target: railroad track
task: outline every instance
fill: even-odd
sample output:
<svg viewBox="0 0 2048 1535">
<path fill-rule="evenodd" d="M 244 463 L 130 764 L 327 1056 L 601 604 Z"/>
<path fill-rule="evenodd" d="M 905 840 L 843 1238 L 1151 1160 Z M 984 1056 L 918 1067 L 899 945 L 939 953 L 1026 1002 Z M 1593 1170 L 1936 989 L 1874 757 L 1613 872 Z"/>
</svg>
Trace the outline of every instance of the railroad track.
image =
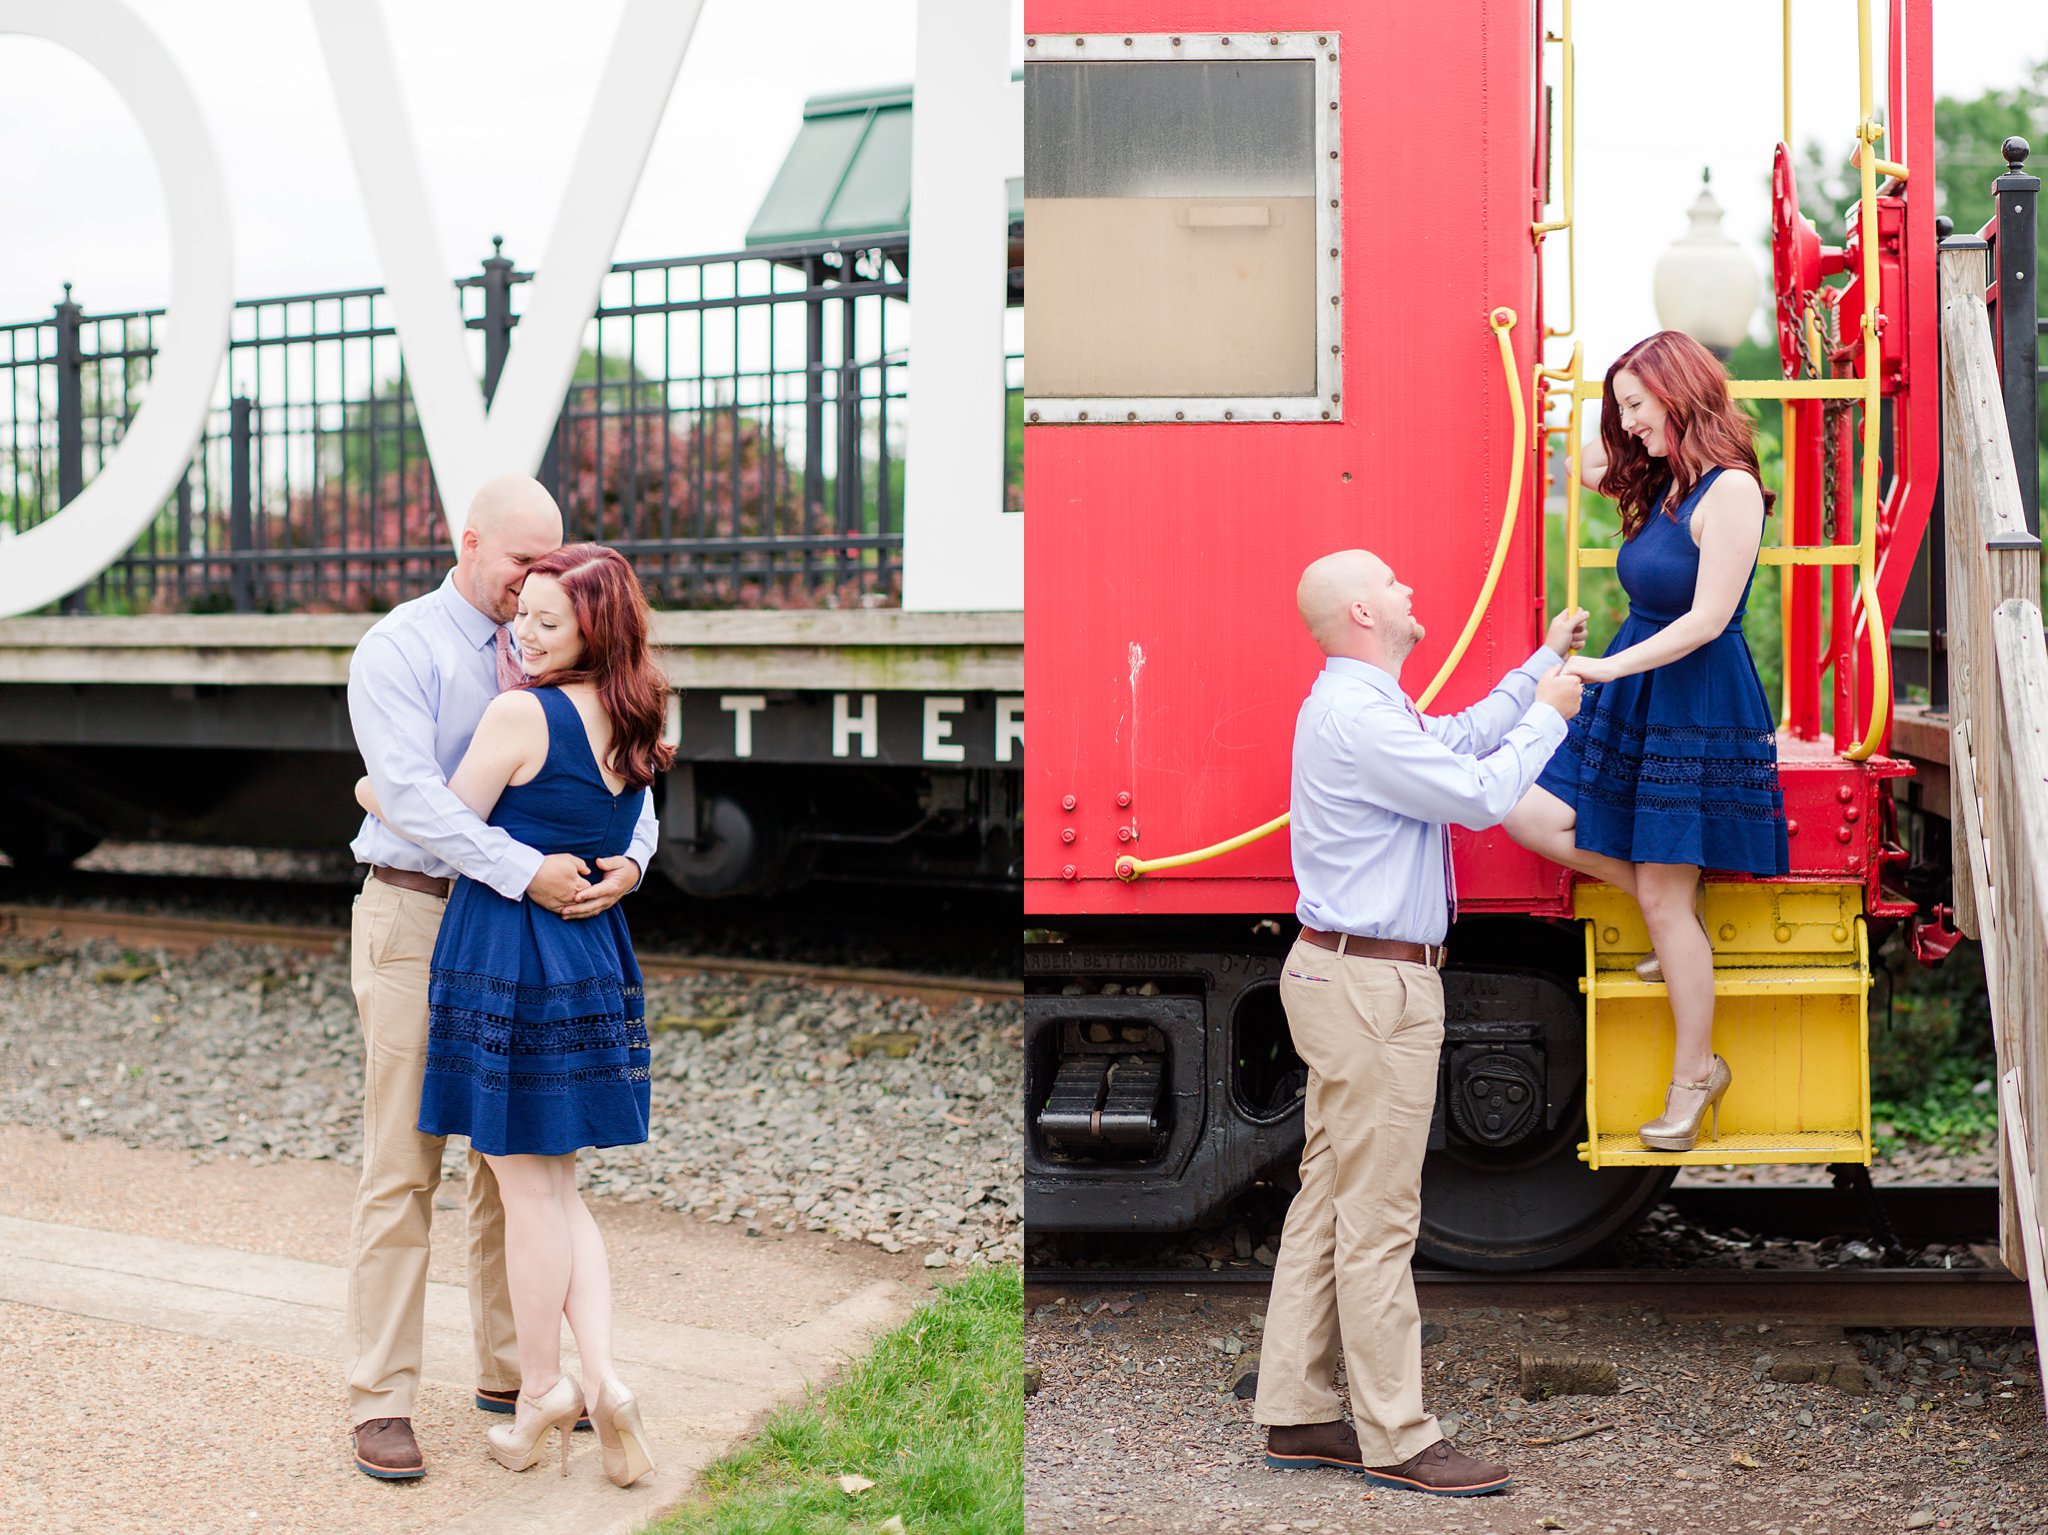
<svg viewBox="0 0 2048 1535">
<path fill-rule="evenodd" d="M 1842 1326 L 2029 1326 L 2032 1321 L 2025 1284 L 2001 1269 L 1896 1268 L 1799 1270 L 1700 1266 L 1680 1269 L 1597 1268 L 1494 1274 L 1418 1267 L 1413 1274 L 1423 1304 L 1450 1308 L 1643 1305 L 1675 1314 L 1814 1316 Z M 1809 1239 L 1826 1236 L 1869 1238 L 1866 1208 L 1853 1192 L 1824 1185 L 1682 1185 L 1667 1191 L 1664 1202 L 1701 1232 Z M 1901 1241 L 1910 1247 L 1990 1242 L 1998 1226 L 1998 1189 L 1996 1183 L 1878 1186 L 1879 1202 Z M 1104 1268 L 1041 1267 L 1027 1272 L 1027 1283 L 1050 1290 L 1256 1288 L 1270 1286 L 1272 1271 L 1249 1263 L 1212 1269 L 1126 1265 Z"/>
<path fill-rule="evenodd" d="M 1790 1318 L 1839 1326 L 1900 1327 L 2032 1327 L 2026 1284 L 2005 1271 L 1901 1269 L 1823 1271 L 1566 1269 L 1517 1274 L 1480 1274 L 1419 1268 L 1413 1272 L 1418 1298 L 1425 1309 L 1497 1307 L 1515 1310 L 1556 1307 L 1614 1308 L 1641 1305 L 1671 1315 Z M 1271 1284 L 1270 1270 L 1126 1270 L 1027 1270 L 1027 1296 L 1077 1290 L 1192 1290 L 1207 1287 L 1264 1288 Z"/>
<path fill-rule="evenodd" d="M 214 943 L 263 944 L 303 952 L 330 953 L 347 942 L 347 931 L 335 927 L 150 915 L 127 912 L 0 903 L 0 936 L 44 937 L 58 935 L 72 941 L 105 939 L 133 949 L 193 953 Z M 642 952 L 636 955 L 644 975 L 655 980 L 707 973 L 751 980 L 780 979 L 810 984 L 851 986 L 892 995 L 910 996 L 942 1009 L 969 1000 L 996 1001 L 1022 996 L 1022 981 L 923 974 L 906 970 Z"/>
</svg>

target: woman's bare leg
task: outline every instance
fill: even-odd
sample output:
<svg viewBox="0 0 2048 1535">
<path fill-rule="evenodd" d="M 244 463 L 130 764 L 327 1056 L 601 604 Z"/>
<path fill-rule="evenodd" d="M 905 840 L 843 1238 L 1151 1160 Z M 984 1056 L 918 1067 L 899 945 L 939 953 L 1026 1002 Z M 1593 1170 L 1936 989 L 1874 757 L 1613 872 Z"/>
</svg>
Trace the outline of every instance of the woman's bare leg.
<svg viewBox="0 0 2048 1535">
<path fill-rule="evenodd" d="M 574 1157 L 569 1157 L 560 1194 L 570 1260 L 570 1275 L 564 1306 L 582 1367 L 587 1407 L 594 1411 L 602 1383 L 613 1374 L 613 1315 L 608 1260 L 603 1238 L 575 1183 Z"/>
<path fill-rule="evenodd" d="M 1576 811 L 1540 785 L 1530 787 L 1502 824 L 1512 840 L 1552 861 L 1613 885 L 1633 897 L 1638 895 L 1636 865 L 1609 856 L 1579 849 L 1576 844 Z"/>
<path fill-rule="evenodd" d="M 1711 1072 L 1714 1007 L 1713 957 L 1709 941 L 1694 912 L 1701 870 L 1691 865 L 1644 863 L 1637 866 L 1638 886 L 1637 897 L 1667 984 L 1675 1029 L 1673 1082 L 1704 1082 Z"/>
<path fill-rule="evenodd" d="M 517 1334 L 524 1396 L 538 1397 L 550 1389 L 561 1376 L 561 1321 L 571 1278 L 571 1246 L 561 1198 L 562 1164 L 574 1158 L 525 1155 L 486 1158 L 497 1177 L 506 1215 L 505 1247 L 508 1284 Z"/>
</svg>

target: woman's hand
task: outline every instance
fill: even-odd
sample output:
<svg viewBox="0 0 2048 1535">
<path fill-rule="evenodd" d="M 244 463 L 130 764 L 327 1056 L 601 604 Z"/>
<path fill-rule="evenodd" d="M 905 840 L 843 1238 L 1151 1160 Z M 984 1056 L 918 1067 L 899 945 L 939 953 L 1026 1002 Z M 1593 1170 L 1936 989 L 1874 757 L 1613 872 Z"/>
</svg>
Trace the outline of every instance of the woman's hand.
<svg viewBox="0 0 2048 1535">
<path fill-rule="evenodd" d="M 1571 658 L 1565 665 L 1564 670 L 1567 675 L 1575 678 L 1583 684 L 1596 684 L 1614 680 L 1621 674 L 1608 658 L 1579 655 Z"/>
<path fill-rule="evenodd" d="M 354 789 L 354 795 L 357 803 L 369 815 L 382 819 L 380 804 L 370 778 L 366 775 L 358 779 Z"/>
</svg>

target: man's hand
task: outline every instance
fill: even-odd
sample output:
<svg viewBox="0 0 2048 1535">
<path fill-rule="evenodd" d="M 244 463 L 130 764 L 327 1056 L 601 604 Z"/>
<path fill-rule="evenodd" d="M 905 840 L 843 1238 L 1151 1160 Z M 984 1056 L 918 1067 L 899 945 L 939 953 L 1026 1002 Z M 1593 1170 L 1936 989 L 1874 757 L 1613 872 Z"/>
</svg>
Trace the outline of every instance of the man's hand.
<svg viewBox="0 0 2048 1535">
<path fill-rule="evenodd" d="M 600 857 L 597 861 L 599 869 L 604 871 L 604 877 L 596 883 L 585 887 L 573 902 L 561 908 L 561 915 L 569 919 L 587 918 L 601 913 L 636 886 L 640 878 L 640 870 L 631 857 Z"/>
<path fill-rule="evenodd" d="M 1559 613 L 1550 624 L 1545 642 L 1547 647 L 1558 655 L 1568 657 L 1574 652 L 1583 648 L 1587 639 L 1588 612 L 1582 608 L 1572 608 Z"/>
<path fill-rule="evenodd" d="M 584 879 L 590 870 L 582 859 L 570 854 L 547 855 L 524 893 L 546 909 L 566 915 L 566 908 L 588 888 Z"/>
<path fill-rule="evenodd" d="M 1550 669 L 1537 684 L 1535 698 L 1537 702 L 1548 704 L 1567 720 L 1572 719 L 1579 711 L 1581 700 L 1581 686 L 1579 678 L 1559 666 Z"/>
</svg>

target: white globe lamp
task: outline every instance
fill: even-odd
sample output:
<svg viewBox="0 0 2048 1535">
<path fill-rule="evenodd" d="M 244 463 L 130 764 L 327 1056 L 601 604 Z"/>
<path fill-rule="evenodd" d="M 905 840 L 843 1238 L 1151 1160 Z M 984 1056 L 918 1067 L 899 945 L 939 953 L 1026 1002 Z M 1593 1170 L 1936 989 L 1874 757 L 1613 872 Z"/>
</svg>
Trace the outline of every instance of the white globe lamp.
<svg viewBox="0 0 2048 1535">
<path fill-rule="evenodd" d="M 1700 192 L 1689 211 L 1690 231 L 1672 243 L 1658 260 L 1653 273 L 1653 302 L 1661 326 L 1690 334 L 1725 361 L 1743 339 L 1758 296 L 1760 275 L 1748 255 L 1722 229 L 1723 209 L 1710 190 L 1710 172 L 1703 170 Z"/>
</svg>

